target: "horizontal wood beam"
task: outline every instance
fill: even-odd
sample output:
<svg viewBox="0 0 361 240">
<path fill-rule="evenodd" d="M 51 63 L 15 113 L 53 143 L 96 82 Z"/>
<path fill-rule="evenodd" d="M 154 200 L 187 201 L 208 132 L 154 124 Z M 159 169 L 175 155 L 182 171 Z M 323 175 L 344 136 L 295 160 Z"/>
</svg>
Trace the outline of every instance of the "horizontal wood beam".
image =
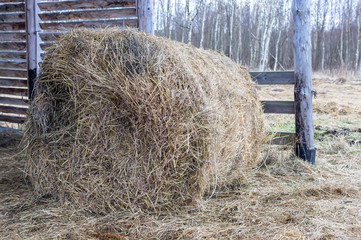
<svg viewBox="0 0 361 240">
<path fill-rule="evenodd" d="M 41 11 L 37 14 L 41 15 L 44 14 L 56 13 L 60 13 L 64 14 L 74 12 L 85 12 L 102 11 L 119 10 L 123 10 L 136 9 L 136 6 L 132 6 L 134 7 L 118 7 L 100 8 L 93 8 L 77 9 L 59 10 L 55 10 Z"/>
<path fill-rule="evenodd" d="M 13 105 L 27 106 L 28 104 L 28 99 L 23 99 L 7 97 L 0 97 L 0 104 Z"/>
<path fill-rule="evenodd" d="M 20 51 L 14 50 L 1 50 L 0 48 L 0 58 L 5 59 L 26 59 L 26 51 L 24 50 Z"/>
<path fill-rule="evenodd" d="M 25 21 L 20 21 L 22 22 L 0 22 L 0 30 L 3 31 L 20 30 L 24 30 L 25 28 Z"/>
<path fill-rule="evenodd" d="M 27 79 L 25 78 L 7 77 L 0 77 L 0 86 L 18 87 L 27 87 Z"/>
<path fill-rule="evenodd" d="M 4 122 L 17 123 L 21 124 L 25 122 L 25 117 L 21 117 L 17 116 L 6 115 L 0 114 L 0 121 Z"/>
<path fill-rule="evenodd" d="M 1 41 L 25 41 L 26 39 L 26 34 L 25 30 L 20 30 L 18 31 L 0 31 Z"/>
<path fill-rule="evenodd" d="M 24 38 L 24 41 L 13 41 L 15 40 L 7 41 L 0 41 L 0 49 L 13 50 L 25 50 L 26 48 L 26 41 Z"/>
<path fill-rule="evenodd" d="M 95 1 L 81 0 L 61 0 L 57 1 L 38 1 L 38 5 L 42 12 L 43 11 L 68 10 L 73 9 L 79 9 L 100 8 L 124 7 L 135 7 L 136 5 L 136 0 L 127 0 L 117 1 L 99 0 Z"/>
<path fill-rule="evenodd" d="M 18 96 L 27 96 L 27 89 L 25 88 L 17 88 L 5 87 L 1 87 L 0 85 L 0 94 L 6 94 Z"/>
<path fill-rule="evenodd" d="M 127 18 L 123 18 L 105 19 L 82 19 L 63 21 L 49 21 L 40 23 L 41 28 L 44 30 L 69 30 L 76 27 L 97 28 L 99 28 L 103 26 L 108 26 L 129 27 L 133 27 L 133 28 L 137 26 L 137 17 L 131 17 Z"/>
<path fill-rule="evenodd" d="M 292 71 L 286 71 L 282 72 L 250 72 L 253 82 L 254 80 L 257 84 L 264 85 L 282 85 L 293 84 L 295 83 L 294 76 L 294 72 Z"/>
<path fill-rule="evenodd" d="M 22 77 L 27 77 L 27 70 L 23 68 L 0 68 L 0 76 L 18 77 L 24 78 Z"/>
<path fill-rule="evenodd" d="M 267 141 L 267 144 L 278 145 L 294 145 L 296 140 L 296 136 L 295 132 L 278 132 L 274 133 L 270 132 L 267 132 L 268 135 L 272 136 L 272 137 L 268 143 Z"/>
<path fill-rule="evenodd" d="M 23 12 L 0 12 L 0 21 L 4 22 L 25 21 L 25 12 L 21 11 Z"/>
<path fill-rule="evenodd" d="M 27 114 L 28 108 L 24 108 L 8 106 L 4 106 L 0 105 L 0 112 L 5 113 L 22 114 L 24 115 Z"/>
<path fill-rule="evenodd" d="M 26 68 L 26 60 L 14 59 L 0 59 L 0 67 L 3 68 Z"/>
<path fill-rule="evenodd" d="M 20 2 L 10 2 L 0 3 L 0 12 L 17 12 L 24 11 L 25 9 L 25 4 L 26 3 L 18 1 Z"/>
<path fill-rule="evenodd" d="M 283 114 L 294 114 L 295 112 L 294 101 L 261 101 L 262 105 L 263 105 L 264 113 Z"/>
<path fill-rule="evenodd" d="M 57 20 L 51 19 L 53 20 L 45 21 L 41 22 L 41 24 L 49 24 L 53 23 L 61 24 L 80 23 L 89 22 L 93 22 L 100 23 L 101 26 L 101 23 L 113 22 L 128 21 L 135 21 L 137 20 L 137 16 L 127 16 L 125 17 L 110 18 L 96 19 L 80 19 L 62 20 Z"/>
<path fill-rule="evenodd" d="M 48 32 L 43 32 L 39 33 L 40 37 L 43 42 L 51 42 L 56 40 L 64 34 L 67 32 L 65 31 L 46 31 Z"/>
<path fill-rule="evenodd" d="M 78 9 L 59 11 L 52 11 L 40 12 L 39 15 L 40 19 L 44 21 L 59 20 L 85 19 L 94 19 L 117 18 L 123 18 L 131 16 L 136 16 L 136 7 L 130 8 L 116 8 L 94 9 Z"/>
</svg>

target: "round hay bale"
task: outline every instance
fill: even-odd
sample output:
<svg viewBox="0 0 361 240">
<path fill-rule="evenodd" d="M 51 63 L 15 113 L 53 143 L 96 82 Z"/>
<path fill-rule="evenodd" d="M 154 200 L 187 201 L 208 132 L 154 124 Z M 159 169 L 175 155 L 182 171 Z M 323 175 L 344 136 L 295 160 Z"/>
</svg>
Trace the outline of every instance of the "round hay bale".
<svg viewBox="0 0 361 240">
<path fill-rule="evenodd" d="M 27 162 L 26 171 L 39 194 L 51 194 L 63 200 L 69 200 L 77 206 L 97 212 L 105 212 L 117 209 L 129 209 L 140 208 L 150 211 L 176 210 L 183 206 L 200 202 L 212 195 L 217 188 L 240 178 L 242 173 L 256 164 L 264 132 L 261 106 L 249 74 L 229 58 L 214 52 L 201 50 L 191 46 L 131 30 L 104 29 L 100 30 L 75 29 L 63 36 L 49 48 L 42 64 L 42 71 L 35 85 L 35 98 L 31 104 L 25 132 L 25 143 L 27 150 Z"/>
</svg>

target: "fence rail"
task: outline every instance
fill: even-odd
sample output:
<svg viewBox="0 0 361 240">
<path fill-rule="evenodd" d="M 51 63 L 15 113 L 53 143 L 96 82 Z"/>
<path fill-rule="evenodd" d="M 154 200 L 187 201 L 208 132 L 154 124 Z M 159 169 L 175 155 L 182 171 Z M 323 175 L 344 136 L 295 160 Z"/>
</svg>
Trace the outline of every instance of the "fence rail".
<svg viewBox="0 0 361 240">
<path fill-rule="evenodd" d="M 295 85 L 294 71 L 286 71 L 284 72 L 250 72 L 253 81 L 261 85 Z M 266 101 L 264 100 L 260 102 L 263 104 L 264 113 L 269 114 L 295 114 L 295 101 Z M 295 132 L 277 132 L 273 138 L 270 143 L 276 145 L 285 145 L 295 143 L 296 136 Z"/>
</svg>

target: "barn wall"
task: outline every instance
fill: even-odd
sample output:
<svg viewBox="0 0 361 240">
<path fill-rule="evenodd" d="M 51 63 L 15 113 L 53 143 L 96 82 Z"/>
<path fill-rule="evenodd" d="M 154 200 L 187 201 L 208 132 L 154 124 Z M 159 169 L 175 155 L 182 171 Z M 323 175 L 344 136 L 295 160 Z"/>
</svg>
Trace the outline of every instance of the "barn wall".
<svg viewBox="0 0 361 240">
<path fill-rule="evenodd" d="M 27 0 L 27 7 L 33 6 L 36 16 L 35 21 L 28 23 L 34 25 L 35 33 L 35 37 L 28 48 L 32 51 L 36 51 L 37 54 L 31 56 L 38 65 L 41 61 L 41 55 L 51 44 L 56 39 L 70 29 L 77 27 L 96 28 L 108 26 L 123 27 L 138 27 L 138 17 L 137 0 Z M 23 122 L 27 110 L 28 96 L 27 91 L 28 87 L 27 54 L 25 2 L 20 0 L 0 0 L 0 121 L 14 122 L 19 123 Z"/>
<path fill-rule="evenodd" d="M 26 43 L 25 20 L 25 5 L 24 1 L 18 0 L 0 0 L 0 121 L 5 121 L 19 123 L 23 121 L 27 108 L 27 80 L 26 57 Z"/>
</svg>

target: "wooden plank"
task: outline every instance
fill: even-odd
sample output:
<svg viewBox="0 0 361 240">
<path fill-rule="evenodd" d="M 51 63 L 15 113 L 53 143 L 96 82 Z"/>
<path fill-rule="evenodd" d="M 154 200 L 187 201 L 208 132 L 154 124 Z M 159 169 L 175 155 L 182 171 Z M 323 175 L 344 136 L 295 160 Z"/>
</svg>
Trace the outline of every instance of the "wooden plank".
<svg viewBox="0 0 361 240">
<path fill-rule="evenodd" d="M 56 40 L 61 36 L 67 32 L 65 31 L 46 31 L 48 32 L 43 32 L 39 33 L 40 37 L 43 42 L 51 42 Z"/>
<path fill-rule="evenodd" d="M 44 11 L 68 10 L 75 9 L 79 9 L 100 8 L 124 7 L 135 7 L 136 5 L 136 0 L 99 0 L 95 1 L 81 0 L 61 0 L 57 1 L 38 1 L 38 5 L 41 10 Z"/>
<path fill-rule="evenodd" d="M 137 18 L 135 17 L 128 17 L 130 18 L 126 18 L 104 19 L 99 19 L 95 20 L 89 19 L 80 19 L 76 20 L 60 21 L 54 21 L 44 22 L 40 23 L 41 28 L 44 30 L 70 30 L 70 29 L 78 27 L 95 28 L 114 26 L 121 27 L 136 27 L 137 25 Z"/>
<path fill-rule="evenodd" d="M 26 41 L 1 41 L 0 44 L 0 50 L 25 50 L 26 48 Z"/>
<path fill-rule="evenodd" d="M 280 84 L 284 85 L 289 84 L 293 84 L 295 83 L 294 76 L 294 72 L 292 71 L 287 71 L 283 72 L 250 72 L 253 81 L 254 81 L 258 84 L 263 85 L 267 84 L 272 85 Z"/>
<path fill-rule="evenodd" d="M 13 2 L 23 2 L 25 1 L 19 0 L 0 0 L 0 3 Z"/>
<path fill-rule="evenodd" d="M 264 113 L 285 114 L 295 114 L 294 101 L 261 101 L 262 104 L 264 109 Z"/>
<path fill-rule="evenodd" d="M 4 3 L 15 2 L 23 2 L 26 0 L 0 0 L 0 3 Z"/>
<path fill-rule="evenodd" d="M 20 87 L 27 87 L 27 79 L 25 78 L 7 77 L 1 77 L 0 75 L 0 86 Z"/>
<path fill-rule="evenodd" d="M 271 141 L 267 142 L 267 144 L 278 145 L 294 145 L 296 137 L 296 136 L 295 132 L 277 132 L 273 134 L 274 133 L 268 132 L 267 133 L 269 136 L 273 135 L 272 139 L 269 140 Z"/>
<path fill-rule="evenodd" d="M 27 77 L 27 71 L 26 69 L 8 68 L 0 68 L 0 76 L 15 77 Z"/>
<path fill-rule="evenodd" d="M 25 88 L 21 88 L 5 87 L 1 87 L 0 85 L 0 94 L 7 94 L 17 96 L 27 96 L 27 89 Z"/>
<path fill-rule="evenodd" d="M 28 100 L 26 99 L 15 98 L 9 97 L 0 97 L 0 104 L 13 105 L 27 106 L 28 104 Z"/>
<path fill-rule="evenodd" d="M 26 60 L 22 60 L 6 59 L 0 59 L 0 68 L 26 68 Z"/>
<path fill-rule="evenodd" d="M 21 124 L 24 123 L 26 118 L 24 117 L 15 116 L 0 114 L 0 121 L 5 122 L 17 123 Z"/>
<path fill-rule="evenodd" d="M 25 12 L 0 12 L 0 22 L 18 22 L 25 21 Z"/>
<path fill-rule="evenodd" d="M 39 13 L 40 19 L 44 21 L 57 20 L 62 20 L 83 19 L 94 19 L 117 18 L 125 18 L 129 16 L 136 16 L 136 7 L 129 7 L 125 8 L 121 7 L 120 8 L 116 8 L 94 9 L 77 9 L 61 11 L 47 11 Z"/>
<path fill-rule="evenodd" d="M 26 39 L 26 34 L 25 30 L 21 30 L 17 31 L 0 31 L 0 37 L 1 41 L 25 41 Z"/>
<path fill-rule="evenodd" d="M 53 43 L 54 42 L 50 41 L 48 42 L 44 42 L 40 44 L 41 49 L 45 51 L 46 49 L 50 47 Z"/>
<path fill-rule="evenodd" d="M 25 30 L 25 21 L 20 21 L 22 22 L 0 22 L 0 31 L 4 31 L 17 30 Z"/>
<path fill-rule="evenodd" d="M 22 114 L 27 114 L 27 112 L 28 108 L 24 108 L 8 106 L 4 106 L 0 105 L 0 112 L 5 113 Z"/>
<path fill-rule="evenodd" d="M 24 11 L 25 7 L 25 6 L 24 2 L 20 2 L 21 1 L 17 2 L 10 2 L 0 3 L 0 12 L 17 12 Z"/>
<path fill-rule="evenodd" d="M 0 58 L 5 59 L 26 59 L 26 51 L 24 50 L 20 51 L 12 50 L 0 50 Z"/>
</svg>

